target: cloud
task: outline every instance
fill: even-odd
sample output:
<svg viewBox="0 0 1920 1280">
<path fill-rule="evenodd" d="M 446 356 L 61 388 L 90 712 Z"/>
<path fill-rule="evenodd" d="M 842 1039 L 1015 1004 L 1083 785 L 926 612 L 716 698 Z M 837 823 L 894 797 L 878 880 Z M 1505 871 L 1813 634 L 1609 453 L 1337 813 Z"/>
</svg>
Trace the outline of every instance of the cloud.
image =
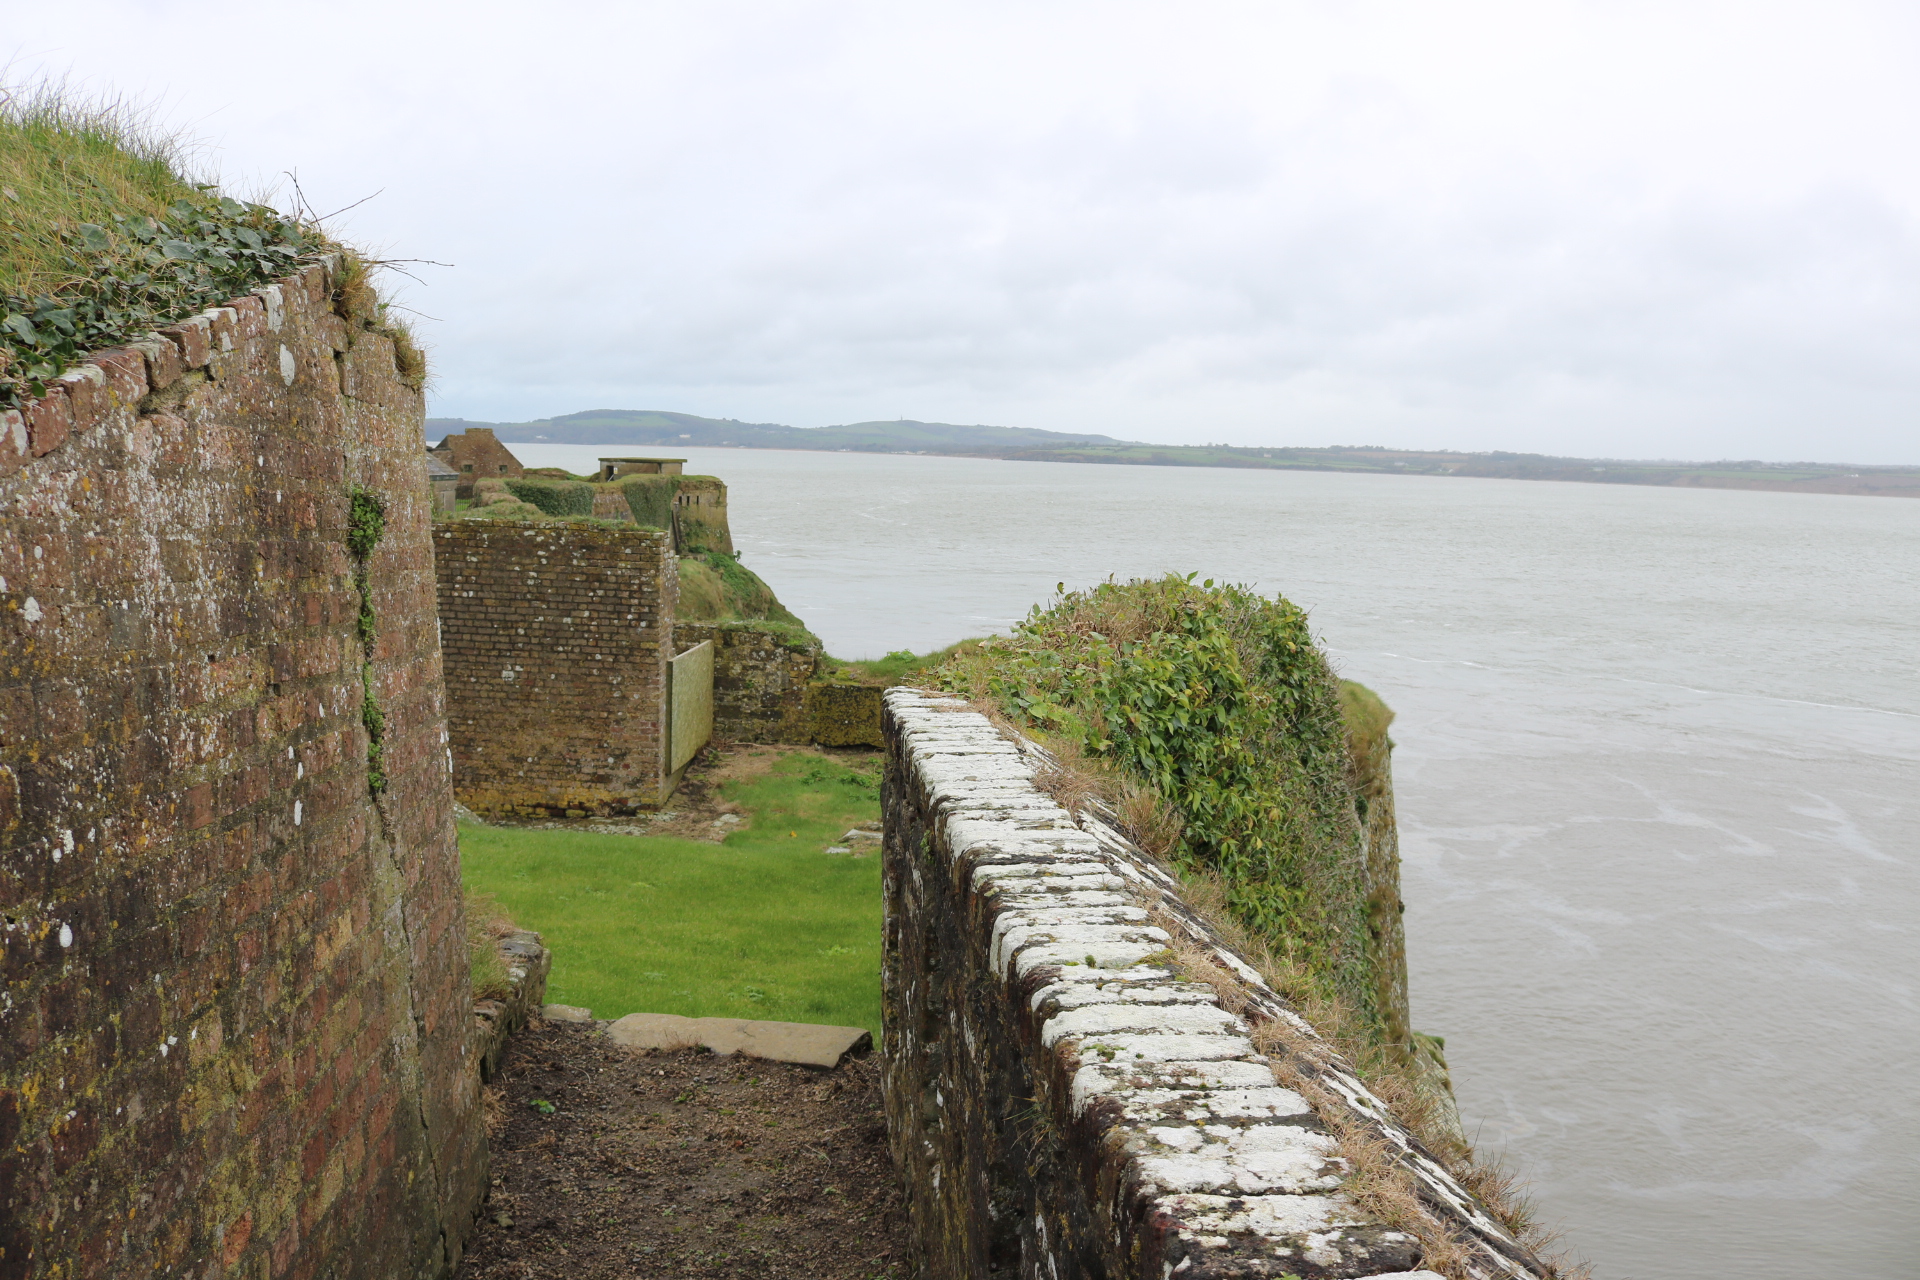
<svg viewBox="0 0 1920 1280">
<path fill-rule="evenodd" d="M 395 254 L 455 261 L 405 297 L 424 312 L 439 374 L 436 412 L 507 420 L 592 407 L 649 407 L 806 424 L 902 416 L 1097 431 L 1144 439 L 1378 443 L 1594 454 L 1920 461 L 1920 238 L 1916 225 L 1914 19 L 1900 6 L 1865 4 L 835 4 L 335 6 L 322 33 L 300 11 L 219 4 L 102 4 L 83 32 L 49 14 L 9 18 L 16 76 L 40 66 L 154 97 L 217 143 L 224 172 L 244 185 L 293 166 L 317 206 L 383 193 L 342 220 L 349 235 Z"/>
</svg>

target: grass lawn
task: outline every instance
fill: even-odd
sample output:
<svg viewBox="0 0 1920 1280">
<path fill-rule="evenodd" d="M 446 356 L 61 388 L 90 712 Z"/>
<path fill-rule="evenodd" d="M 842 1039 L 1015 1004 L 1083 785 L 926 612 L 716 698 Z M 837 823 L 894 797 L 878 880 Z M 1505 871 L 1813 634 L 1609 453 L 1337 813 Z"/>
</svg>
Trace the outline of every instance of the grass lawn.
<svg viewBox="0 0 1920 1280">
<path fill-rule="evenodd" d="M 756 774 L 718 783 L 715 793 L 744 811 L 750 823 L 718 844 L 671 837 L 636 837 L 578 831 L 463 825 L 459 833 L 468 890 L 492 896 L 523 927 L 539 931 L 554 955 L 548 1001 L 589 1007 L 602 1019 L 639 1011 L 863 1026 L 880 1038 L 881 859 L 824 854 L 851 827 L 878 819 L 878 757 L 844 759 L 796 749 Z"/>
</svg>

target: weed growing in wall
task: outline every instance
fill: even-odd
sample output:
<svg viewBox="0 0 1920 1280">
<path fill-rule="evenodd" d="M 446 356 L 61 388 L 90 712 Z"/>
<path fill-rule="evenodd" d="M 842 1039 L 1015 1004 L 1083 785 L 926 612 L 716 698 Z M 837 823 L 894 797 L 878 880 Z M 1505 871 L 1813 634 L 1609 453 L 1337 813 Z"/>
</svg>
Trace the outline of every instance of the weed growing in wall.
<svg viewBox="0 0 1920 1280">
<path fill-rule="evenodd" d="M 1172 861 L 1204 868 L 1219 878 L 1232 913 L 1371 1024 L 1379 1022 L 1365 909 L 1366 875 L 1336 678 L 1310 636 L 1304 612 L 1281 597 L 1266 599 L 1241 586 L 1195 583 L 1191 574 L 1063 592 L 1049 608 L 1036 607 L 1012 634 L 958 653 L 940 672 L 945 684 L 998 707 L 1021 726 L 1069 749 L 1068 753 L 1114 770 L 1148 802 L 1129 807 L 1144 814 L 1163 808 L 1161 849 Z"/>
<path fill-rule="evenodd" d="M 370 793 L 379 796 L 388 784 L 384 768 L 385 717 L 373 687 L 374 675 L 373 661 L 377 622 L 373 608 L 369 572 L 370 557 L 384 536 L 386 521 L 385 505 L 377 495 L 356 485 L 350 492 L 350 506 L 346 542 L 354 561 L 354 580 L 359 599 L 357 630 L 363 653 L 361 673 L 363 689 L 362 720 L 368 734 L 367 774 Z"/>
</svg>

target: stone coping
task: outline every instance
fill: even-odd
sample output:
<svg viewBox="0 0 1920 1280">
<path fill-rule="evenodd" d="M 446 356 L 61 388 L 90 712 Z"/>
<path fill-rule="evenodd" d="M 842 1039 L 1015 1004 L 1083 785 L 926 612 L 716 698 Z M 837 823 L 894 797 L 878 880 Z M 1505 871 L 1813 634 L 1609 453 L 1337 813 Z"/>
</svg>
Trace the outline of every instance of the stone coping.
<svg viewBox="0 0 1920 1280">
<path fill-rule="evenodd" d="M 1181 898 L 1178 884 L 1098 813 L 1070 814 L 1032 784 L 1033 775 L 1052 761 L 1037 745 L 1002 732 L 961 699 L 897 687 L 884 699 L 918 803 L 933 816 L 934 844 L 971 888 L 974 918 L 990 930 L 990 962 L 1007 1001 L 1024 1001 L 1023 1018 L 1038 1025 L 1033 1075 L 1071 1080 L 1058 1130 L 1101 1135 L 1080 1163 L 1091 1183 L 1132 1187 L 1134 1219 L 1149 1222 L 1170 1276 L 1438 1276 L 1406 1269 L 1418 1263 L 1417 1241 L 1370 1219 L 1342 1192 L 1346 1163 L 1333 1155 L 1334 1141 L 1301 1094 L 1276 1084 L 1270 1060 L 1254 1047 L 1249 1020 L 1284 1019 L 1303 1037 L 1321 1039 Z M 1473 1255 L 1465 1270 L 1484 1279 L 1544 1277 L 1545 1271 L 1432 1156 L 1342 1060 L 1328 1052 L 1324 1063 L 1297 1063 L 1361 1125 L 1376 1132 L 1417 1180 L 1425 1209 L 1451 1227 Z M 1252 996 L 1244 1016 L 1225 1010 L 1211 987 L 1186 981 L 1159 961 L 1174 937 L 1150 920 L 1149 905 L 1244 983 Z M 886 1054 L 912 1053 L 913 1045 L 887 1043 Z"/>
<path fill-rule="evenodd" d="M 837 1068 L 850 1056 L 862 1053 L 872 1048 L 872 1034 L 863 1028 L 830 1025 L 712 1017 L 695 1018 L 678 1015 L 641 1012 L 627 1015 L 608 1024 L 605 1034 L 622 1047 L 639 1050 L 667 1050 L 702 1047 L 719 1056 L 734 1054 L 825 1069 Z"/>
<path fill-rule="evenodd" d="M 340 268 L 339 254 L 327 254 L 304 264 L 288 276 L 117 347 L 91 352 L 48 384 L 46 394 L 16 410 L 0 410 L 0 477 L 12 473 L 32 460 L 59 449 L 70 437 L 90 432 L 121 406 L 136 405 L 150 393 L 167 389 L 195 370 L 203 369 L 234 348 L 236 336 L 247 337 L 263 330 L 278 333 L 284 322 L 289 290 L 303 291 L 308 301 L 317 303 L 331 294 L 330 277 Z M 295 376 L 295 356 L 283 345 L 279 362 L 283 378 L 290 384 Z"/>
</svg>

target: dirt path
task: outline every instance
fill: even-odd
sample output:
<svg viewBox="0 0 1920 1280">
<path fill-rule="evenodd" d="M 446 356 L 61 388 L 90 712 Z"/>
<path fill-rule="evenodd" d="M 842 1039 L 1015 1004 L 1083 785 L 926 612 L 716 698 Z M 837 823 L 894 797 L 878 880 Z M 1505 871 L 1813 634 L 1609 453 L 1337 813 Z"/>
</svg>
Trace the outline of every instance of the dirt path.
<svg viewBox="0 0 1920 1280">
<path fill-rule="evenodd" d="M 489 1095 L 494 1187 L 460 1273 L 462 1280 L 744 1279 L 901 1280 L 910 1273 L 901 1192 L 887 1151 L 876 1064 L 858 1060 L 830 1072 L 695 1051 L 639 1055 L 612 1045 L 589 1026 L 535 1021 L 515 1037 Z"/>
</svg>

